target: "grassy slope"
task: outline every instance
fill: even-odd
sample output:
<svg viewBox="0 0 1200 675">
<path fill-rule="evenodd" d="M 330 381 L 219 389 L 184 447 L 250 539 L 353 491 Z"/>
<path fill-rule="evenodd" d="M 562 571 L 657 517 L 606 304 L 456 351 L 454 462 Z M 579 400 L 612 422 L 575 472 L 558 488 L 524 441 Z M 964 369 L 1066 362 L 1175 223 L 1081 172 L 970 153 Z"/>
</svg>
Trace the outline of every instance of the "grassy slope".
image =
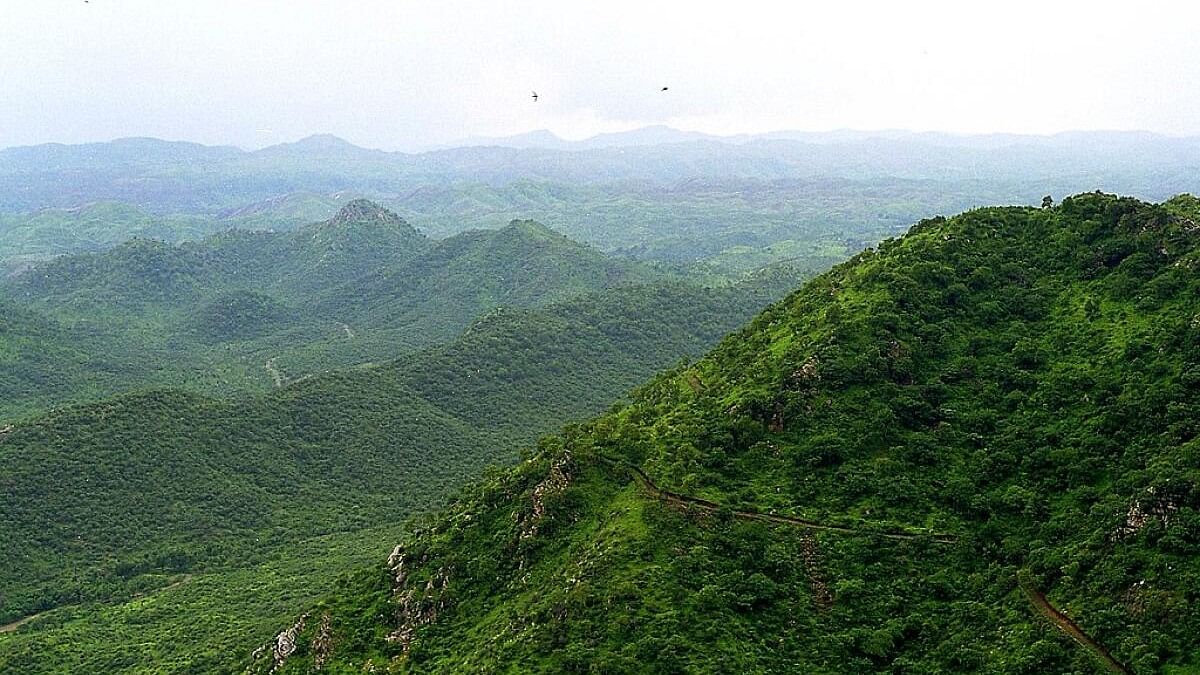
<svg viewBox="0 0 1200 675">
<path fill-rule="evenodd" d="M 569 419 L 597 413 L 630 385 L 689 353 L 698 353 L 795 282 L 784 274 L 740 286 L 705 291 L 688 285 L 652 285 L 610 291 L 529 310 L 504 310 L 487 315 L 455 342 L 382 367 L 314 378 L 270 395 L 241 402 L 218 401 L 174 392 L 153 392 L 71 409 L 22 425 L 0 441 L 0 484 L 4 485 L 5 540 L 24 544 L 5 549 L 5 621 L 45 607 L 72 605 L 0 639 L 0 667 L 54 670 L 81 658 L 98 668 L 184 668 L 237 647 L 237 632 L 266 636 L 280 619 L 306 605 L 333 574 L 360 566 L 386 537 L 361 532 L 436 504 L 446 491 L 479 474 L 485 465 L 512 461 L 515 447 Z M 292 557 L 303 554 L 296 541 L 323 536 L 333 550 L 310 564 Z M 125 626 L 118 635 L 96 642 L 96 622 Z M 184 586 L 153 592 L 182 573 L 194 575 Z M 154 599 L 112 603 L 134 592 L 153 593 Z M 289 589 L 279 603 L 264 600 L 280 588 Z"/>
<path fill-rule="evenodd" d="M 1199 402 L 1200 356 L 1197 211 L 1186 198 L 1161 207 L 1088 193 L 1052 209 L 984 209 L 926 222 L 806 285 L 692 366 L 679 367 L 655 379 L 622 408 L 543 443 L 530 462 L 475 486 L 440 516 L 425 521 L 402 539 L 403 566 L 364 569 L 313 610 L 285 671 L 304 672 L 319 659 L 329 672 L 358 672 L 366 663 L 401 672 L 731 672 L 1040 672 L 1094 669 L 1093 657 L 1040 619 L 1017 585 L 1019 573 L 1134 672 L 1196 667 L 1200 573 Z M 662 487 L 729 506 L 861 528 L 949 531 L 959 542 L 893 541 L 737 519 L 729 512 L 689 513 L 649 498 L 611 459 L 640 465 Z M 1128 531 L 1130 511 L 1151 514 Z M 331 630 L 317 641 L 325 613 Z"/>
</svg>

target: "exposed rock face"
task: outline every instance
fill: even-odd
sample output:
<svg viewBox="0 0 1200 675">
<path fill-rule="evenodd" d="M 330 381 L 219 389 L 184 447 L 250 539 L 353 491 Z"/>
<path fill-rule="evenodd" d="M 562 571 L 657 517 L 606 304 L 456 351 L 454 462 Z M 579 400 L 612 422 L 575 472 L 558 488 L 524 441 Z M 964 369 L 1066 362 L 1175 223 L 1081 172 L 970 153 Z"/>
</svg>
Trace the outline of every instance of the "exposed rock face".
<svg viewBox="0 0 1200 675">
<path fill-rule="evenodd" d="M 393 580 L 392 589 L 394 594 L 399 592 L 405 585 L 408 573 L 406 565 L 407 559 L 407 555 L 402 544 L 397 544 L 387 561 L 387 568 L 392 571 Z"/>
<path fill-rule="evenodd" d="M 256 663 L 270 651 L 271 667 L 268 673 L 276 673 L 298 649 L 298 640 L 305 627 L 309 614 L 305 613 L 290 627 L 278 634 L 273 641 L 255 650 L 251 656 L 252 663 Z M 332 652 L 332 619 L 329 612 L 323 612 L 316 636 L 311 641 L 310 648 L 314 656 L 314 669 L 320 671 L 327 662 Z"/>
<path fill-rule="evenodd" d="M 316 670 L 321 670 L 327 661 L 332 651 L 332 622 L 330 612 L 323 612 L 317 634 L 314 638 L 311 647 L 314 657 L 314 665 Z"/>
<path fill-rule="evenodd" d="M 796 392 L 804 403 L 804 410 L 806 415 L 811 415 L 813 411 L 813 403 L 817 397 L 821 380 L 820 363 L 818 356 L 814 354 L 808 358 L 796 369 L 789 375 L 786 385 L 792 391 Z M 782 429 L 782 419 L 779 425 Z"/>
<path fill-rule="evenodd" d="M 521 539 L 536 536 L 538 528 L 546 513 L 545 501 L 547 497 L 563 492 L 570 485 L 571 477 L 569 469 L 571 458 L 568 452 L 554 461 L 546 477 L 532 491 L 532 513 L 521 522 Z"/>
<path fill-rule="evenodd" d="M 785 430 L 785 421 L 784 408 L 782 402 L 777 402 L 771 416 L 768 427 L 772 433 L 779 433 Z"/>
<path fill-rule="evenodd" d="M 387 641 L 399 643 L 404 653 L 408 652 L 419 628 L 433 622 L 447 605 L 446 593 L 449 589 L 450 571 L 443 567 L 423 584 L 418 580 L 411 579 L 406 565 L 407 556 L 402 545 L 397 545 L 389 557 L 388 566 L 393 576 L 393 596 L 396 602 L 396 627 L 387 637 Z M 429 561 L 422 557 L 417 559 L 416 565 L 421 565 Z"/>
<path fill-rule="evenodd" d="M 829 610 L 832 606 L 834 598 L 822 574 L 821 565 L 821 558 L 817 543 L 813 535 L 805 533 L 801 539 L 801 550 L 805 568 L 813 593 L 814 603 L 818 610 L 823 612 Z"/>
<path fill-rule="evenodd" d="M 397 627 L 387 636 L 387 640 L 399 643 L 406 654 L 410 650 L 417 629 L 433 622 L 445 607 L 445 600 L 440 598 L 441 592 L 448 588 L 449 578 L 444 569 L 439 569 L 438 575 L 428 581 L 423 591 L 415 588 L 408 589 L 397 596 Z"/>
<path fill-rule="evenodd" d="M 335 226 L 353 223 L 362 223 L 388 225 L 396 225 L 404 223 L 403 219 L 395 213 L 367 199 L 355 199 L 345 204 L 334 217 L 327 221 L 329 225 Z"/>
<path fill-rule="evenodd" d="M 439 567 L 436 573 L 422 581 L 417 570 L 428 567 L 431 560 L 427 554 L 414 554 L 405 549 L 404 544 L 397 544 L 389 556 L 386 564 L 392 579 L 393 599 L 396 605 L 395 628 L 386 636 L 388 641 L 399 644 L 404 654 L 410 650 L 418 629 L 433 622 L 450 603 L 449 592 L 452 570 L 444 566 Z M 565 490 L 571 484 L 571 455 L 564 454 L 552 462 L 545 478 L 532 489 L 532 512 L 520 519 L 520 539 L 536 536 L 539 524 L 547 514 L 546 499 Z"/>
<path fill-rule="evenodd" d="M 1172 514 L 1180 508 L 1175 498 L 1169 495 L 1161 494 L 1153 486 L 1146 489 L 1146 497 L 1135 500 L 1131 506 L 1124 521 L 1114 532 L 1112 536 L 1113 540 L 1126 538 L 1136 534 L 1144 528 L 1151 520 L 1158 519 L 1164 526 L 1169 522 Z"/>
<path fill-rule="evenodd" d="M 297 638 L 304 628 L 308 615 L 307 613 L 300 617 L 294 625 L 277 635 L 272 645 L 272 654 L 273 664 L 270 672 L 275 673 L 297 649 Z M 254 658 L 258 658 L 263 650 L 255 651 Z"/>
<path fill-rule="evenodd" d="M 803 387 L 814 387 L 821 378 L 819 368 L 819 361 L 817 356 L 813 355 L 808 358 L 800 367 L 790 375 L 792 382 Z"/>
</svg>

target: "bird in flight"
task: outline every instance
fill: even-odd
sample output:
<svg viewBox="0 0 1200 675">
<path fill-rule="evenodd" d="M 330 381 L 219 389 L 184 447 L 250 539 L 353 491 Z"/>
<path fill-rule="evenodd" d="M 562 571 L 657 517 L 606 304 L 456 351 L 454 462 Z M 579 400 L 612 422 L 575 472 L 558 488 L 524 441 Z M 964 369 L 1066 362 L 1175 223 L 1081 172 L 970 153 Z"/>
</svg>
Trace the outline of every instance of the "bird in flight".
<svg viewBox="0 0 1200 675">
<path fill-rule="evenodd" d="M 532 101 L 537 102 L 539 97 L 536 91 L 532 91 Z"/>
<path fill-rule="evenodd" d="M 665 86 L 664 85 L 661 89 L 661 91 L 668 91 L 669 87 Z"/>
</svg>

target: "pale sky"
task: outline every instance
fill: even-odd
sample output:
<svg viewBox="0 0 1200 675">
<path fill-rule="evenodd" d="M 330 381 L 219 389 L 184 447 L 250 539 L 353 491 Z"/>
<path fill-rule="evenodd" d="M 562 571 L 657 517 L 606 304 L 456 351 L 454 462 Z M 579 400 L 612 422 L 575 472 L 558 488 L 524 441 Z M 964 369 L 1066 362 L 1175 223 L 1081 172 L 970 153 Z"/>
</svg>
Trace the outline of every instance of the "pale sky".
<svg viewBox="0 0 1200 675">
<path fill-rule="evenodd" d="M 0 147 L 57 141 L 75 143 L 139 135 L 254 148 L 328 132 L 369 148 L 410 149 L 477 135 L 504 135 L 545 128 L 570 139 L 657 123 L 723 135 L 777 130 L 884 129 L 1041 133 L 1080 129 L 1141 129 L 1173 134 L 1200 134 L 1200 2 L 915 1 L 754 2 L 546 1 L 88 0 L 0 0 Z"/>
</svg>

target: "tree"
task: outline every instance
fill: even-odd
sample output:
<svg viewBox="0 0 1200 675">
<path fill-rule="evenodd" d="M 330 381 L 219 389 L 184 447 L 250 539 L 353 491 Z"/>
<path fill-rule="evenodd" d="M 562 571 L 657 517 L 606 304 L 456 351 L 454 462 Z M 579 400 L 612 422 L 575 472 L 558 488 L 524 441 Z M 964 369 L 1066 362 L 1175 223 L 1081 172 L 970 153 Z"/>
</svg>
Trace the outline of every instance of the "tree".
<svg viewBox="0 0 1200 675">
<path fill-rule="evenodd" d="M 1043 196 L 1041 207 L 1044 209 L 1052 208 L 1054 204 L 1054 199 L 1049 195 Z"/>
</svg>

